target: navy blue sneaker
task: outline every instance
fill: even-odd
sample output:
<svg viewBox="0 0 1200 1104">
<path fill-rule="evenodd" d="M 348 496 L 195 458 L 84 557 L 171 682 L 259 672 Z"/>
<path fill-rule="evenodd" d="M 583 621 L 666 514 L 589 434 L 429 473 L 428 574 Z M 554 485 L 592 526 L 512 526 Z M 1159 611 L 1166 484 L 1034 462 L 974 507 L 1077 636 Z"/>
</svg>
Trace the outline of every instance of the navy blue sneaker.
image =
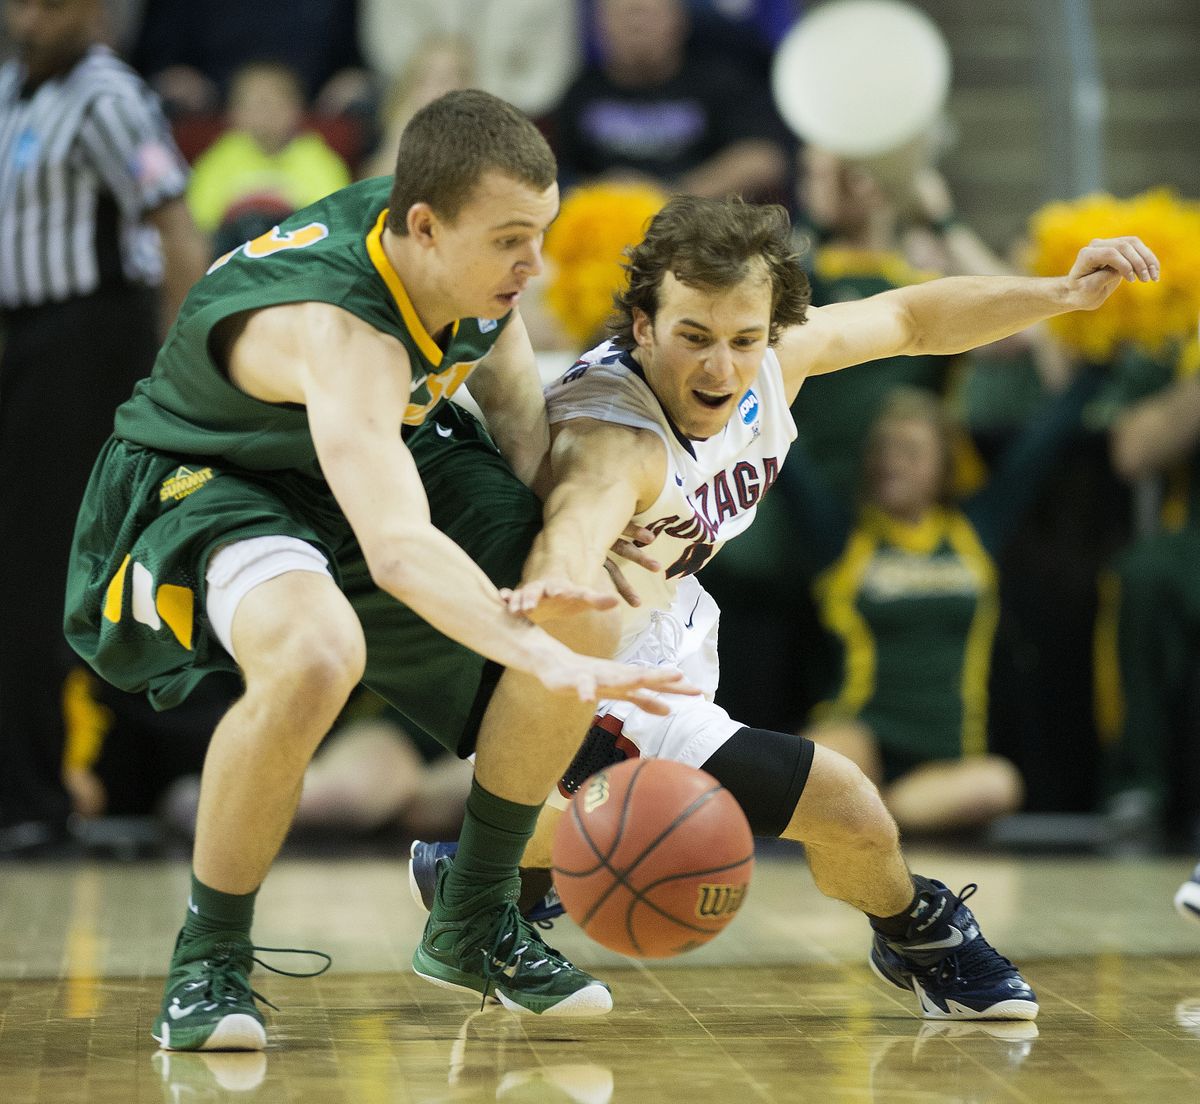
<svg viewBox="0 0 1200 1104">
<path fill-rule="evenodd" d="M 988 944 L 965 902 L 978 888 L 971 883 L 955 897 L 942 882 L 931 881 L 936 890 L 919 895 L 911 926 L 904 940 L 889 940 L 876 931 L 870 957 L 871 968 L 881 979 L 916 994 L 922 1016 L 929 1019 L 966 1020 L 1034 1020 L 1039 1010 L 1035 994 L 1014 965 Z"/>
<path fill-rule="evenodd" d="M 433 904 L 439 861 L 453 857 L 457 850 L 457 842 L 429 842 L 414 840 L 410 850 L 409 875 L 410 893 L 417 904 L 428 914 Z M 522 914 L 529 922 L 546 927 L 563 914 L 564 910 L 547 872 L 522 869 L 522 892 L 519 904 Z"/>
</svg>

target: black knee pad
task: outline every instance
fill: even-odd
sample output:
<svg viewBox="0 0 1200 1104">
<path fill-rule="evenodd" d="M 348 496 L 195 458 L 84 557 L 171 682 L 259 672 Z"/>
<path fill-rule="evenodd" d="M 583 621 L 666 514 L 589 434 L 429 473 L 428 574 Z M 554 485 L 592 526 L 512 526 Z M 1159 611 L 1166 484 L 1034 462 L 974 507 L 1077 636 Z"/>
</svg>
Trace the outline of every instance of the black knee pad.
<svg viewBox="0 0 1200 1104">
<path fill-rule="evenodd" d="M 703 769 L 717 779 L 737 799 L 755 836 L 777 837 L 786 829 L 809 776 L 815 749 L 811 739 L 798 735 L 743 727 L 726 741 L 703 765 Z"/>
</svg>

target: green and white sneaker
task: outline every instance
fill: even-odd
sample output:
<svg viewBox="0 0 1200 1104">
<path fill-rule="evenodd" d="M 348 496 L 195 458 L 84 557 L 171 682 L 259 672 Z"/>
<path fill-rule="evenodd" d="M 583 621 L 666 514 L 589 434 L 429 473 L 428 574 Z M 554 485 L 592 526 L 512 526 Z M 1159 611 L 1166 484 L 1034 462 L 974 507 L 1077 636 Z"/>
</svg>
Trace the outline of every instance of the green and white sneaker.
<svg viewBox="0 0 1200 1104">
<path fill-rule="evenodd" d="M 151 1035 L 165 1051 L 261 1051 L 267 1046 L 264 1019 L 255 1002 L 259 1000 L 273 1009 L 277 1007 L 250 987 L 249 976 L 255 962 L 273 972 L 293 977 L 314 977 L 327 970 L 332 960 L 321 952 L 254 946 L 243 932 L 219 932 L 183 943 L 183 932 L 177 939 L 161 1007 Z M 276 968 L 255 957 L 255 951 L 310 954 L 325 958 L 325 964 L 316 972 L 298 974 Z"/>
<path fill-rule="evenodd" d="M 544 942 L 537 931 L 522 915 L 514 900 L 498 899 L 494 890 L 487 891 L 454 916 L 444 902 L 443 889 L 451 864 L 446 860 L 439 864 L 434 902 L 421 940 L 412 957 L 415 973 L 440 987 L 462 990 L 493 997 L 510 1011 L 553 1016 L 585 1016 L 606 1014 L 612 1007 L 610 987 L 571 964 L 562 954 Z M 514 897 L 520 885 L 514 878 Z"/>
</svg>

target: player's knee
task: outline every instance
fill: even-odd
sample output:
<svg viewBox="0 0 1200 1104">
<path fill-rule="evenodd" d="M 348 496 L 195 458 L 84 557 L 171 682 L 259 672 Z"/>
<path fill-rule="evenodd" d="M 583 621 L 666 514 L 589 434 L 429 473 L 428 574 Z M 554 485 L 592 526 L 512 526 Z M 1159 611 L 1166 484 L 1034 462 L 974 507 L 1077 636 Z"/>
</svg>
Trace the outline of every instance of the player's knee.
<svg viewBox="0 0 1200 1104">
<path fill-rule="evenodd" d="M 362 681 L 366 660 L 366 648 L 361 630 L 356 623 L 352 626 L 329 624 L 298 629 L 278 640 L 268 653 L 257 656 L 252 665 L 245 665 L 248 691 L 257 689 L 292 702 L 294 706 L 322 714 L 340 711 L 353 689 Z"/>
<path fill-rule="evenodd" d="M 876 786 L 858 769 L 854 768 L 855 776 L 847 785 L 844 809 L 838 828 L 843 844 L 848 847 L 878 849 L 891 849 L 899 845 L 899 833 L 895 820 L 887 808 Z"/>
<path fill-rule="evenodd" d="M 805 842 L 833 848 L 894 849 L 899 843 L 898 829 L 877 788 L 858 766 L 843 756 L 823 750 L 815 761 L 809 784 L 798 806 L 791 834 Z"/>
</svg>

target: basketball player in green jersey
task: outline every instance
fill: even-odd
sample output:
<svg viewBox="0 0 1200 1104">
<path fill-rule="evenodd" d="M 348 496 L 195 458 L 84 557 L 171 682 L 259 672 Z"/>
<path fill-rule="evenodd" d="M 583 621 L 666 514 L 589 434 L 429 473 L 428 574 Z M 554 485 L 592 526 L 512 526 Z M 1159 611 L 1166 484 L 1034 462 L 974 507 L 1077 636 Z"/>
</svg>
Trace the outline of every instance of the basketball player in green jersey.
<svg viewBox="0 0 1200 1104">
<path fill-rule="evenodd" d="M 611 654 L 617 638 L 615 601 L 597 563 L 587 585 L 560 588 L 551 601 L 556 638 L 505 606 L 498 588 L 515 585 L 542 513 L 532 485 L 546 459 L 549 437 L 538 372 L 516 306 L 525 283 L 540 270 L 542 234 L 557 212 L 556 165 L 537 129 L 509 105 L 479 91 L 448 94 L 416 115 L 401 138 L 396 175 L 351 185 L 218 260 L 191 292 L 149 378 L 117 412 L 115 430 L 98 461 L 77 522 L 65 628 L 74 648 L 107 680 L 169 708 L 213 670 L 239 669 L 246 690 L 214 732 L 203 773 L 188 913 L 178 938 L 154 1037 L 170 1050 L 262 1049 L 267 1037 L 248 979 L 255 951 L 249 936 L 255 895 L 286 833 L 309 759 L 355 686 L 362 680 L 401 711 L 407 722 L 477 763 L 458 857 L 445 867 L 414 967 L 434 983 L 493 995 L 514 1011 L 591 1015 L 611 1008 L 609 989 L 548 948 L 516 909 L 517 863 L 544 800 L 580 743 L 598 698 L 620 697 L 663 712 L 654 690 L 689 692 L 681 676 L 584 656 Z M 499 450 L 470 416 L 443 402 L 472 372 L 473 394 L 489 419 Z"/>
</svg>

